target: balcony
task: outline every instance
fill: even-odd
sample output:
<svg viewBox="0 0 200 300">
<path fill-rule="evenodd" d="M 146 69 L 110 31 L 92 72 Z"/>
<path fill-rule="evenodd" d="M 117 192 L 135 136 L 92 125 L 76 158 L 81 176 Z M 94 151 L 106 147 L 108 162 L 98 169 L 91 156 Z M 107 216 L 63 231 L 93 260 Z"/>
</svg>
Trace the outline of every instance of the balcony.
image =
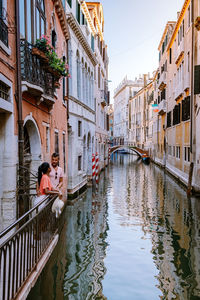
<svg viewBox="0 0 200 300">
<path fill-rule="evenodd" d="M 177 65 L 183 60 L 184 56 L 184 39 L 183 39 L 178 46 L 176 51 L 175 54 L 175 62 Z"/>
<path fill-rule="evenodd" d="M 109 104 L 109 91 L 101 90 L 101 102 L 102 106 L 110 105 Z"/>
<path fill-rule="evenodd" d="M 55 86 L 56 79 L 52 73 L 48 71 L 48 65 L 46 61 L 46 63 L 41 59 L 35 55 L 32 54 L 32 50 L 33 46 L 25 40 L 20 41 L 21 65 L 22 90 L 22 92 L 27 91 L 34 96 L 38 98 L 39 102 L 43 102 L 48 106 L 52 106 L 55 102 L 54 98 Z"/>
<path fill-rule="evenodd" d="M 166 113 L 166 100 L 163 99 L 159 104 L 158 107 L 160 116 L 161 115 L 162 115 Z"/>
<path fill-rule="evenodd" d="M 159 81 L 158 87 L 161 91 L 166 85 L 166 73 L 167 75 L 166 71 L 163 71 L 160 76 Z"/>
<path fill-rule="evenodd" d="M 6 24 L 4 22 L 1 16 L 0 17 L 0 41 L 2 41 L 7 48 L 8 46 L 8 28 Z"/>
</svg>

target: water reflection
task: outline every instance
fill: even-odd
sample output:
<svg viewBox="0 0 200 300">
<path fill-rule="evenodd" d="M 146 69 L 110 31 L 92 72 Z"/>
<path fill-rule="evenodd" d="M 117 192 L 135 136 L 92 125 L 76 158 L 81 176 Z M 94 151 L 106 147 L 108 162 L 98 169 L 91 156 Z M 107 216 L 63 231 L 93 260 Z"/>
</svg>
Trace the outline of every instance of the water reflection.
<svg viewBox="0 0 200 300">
<path fill-rule="evenodd" d="M 156 285 L 161 291 L 160 297 L 163 299 L 200 299 L 200 204 L 198 198 L 187 199 L 185 191 L 169 176 L 163 173 L 161 169 L 154 165 L 147 166 L 127 156 L 120 156 L 120 158 L 115 158 L 114 162 L 118 167 L 120 173 L 113 171 L 113 208 L 116 215 L 120 216 L 118 223 L 122 226 L 137 227 L 141 227 L 146 238 L 150 237 L 152 244 L 152 252 L 154 262 L 158 271 L 156 277 L 158 281 Z M 120 176 L 121 183 L 119 186 L 117 178 Z M 125 164 L 130 167 L 124 169 Z M 144 294 L 141 299 L 146 299 Z"/>
<path fill-rule="evenodd" d="M 39 279 L 37 284 L 30 294 L 29 299 L 75 299 L 79 300 L 92 299 L 124 300 L 167 299 L 200 299 L 200 200 L 195 198 L 187 199 L 185 191 L 169 176 L 158 167 L 152 164 L 145 165 L 133 155 L 121 155 L 115 154 L 111 165 L 101 177 L 98 191 L 89 189 L 84 196 L 66 209 L 60 241 L 50 260 Z"/>
<path fill-rule="evenodd" d="M 67 262 L 66 271 L 64 279 L 64 293 L 65 299 L 93 299 L 94 296 L 103 299 L 102 292 L 102 285 L 101 281 L 105 273 L 105 267 L 103 261 L 106 254 L 105 250 L 107 245 L 105 241 L 106 240 L 108 227 L 107 222 L 107 203 L 101 191 L 103 187 L 102 185 L 98 195 L 93 200 L 91 188 L 88 192 L 85 201 L 78 202 L 68 210 L 67 215 L 68 222 L 67 231 L 68 240 L 69 244 L 66 250 L 66 254 L 68 259 Z"/>
</svg>

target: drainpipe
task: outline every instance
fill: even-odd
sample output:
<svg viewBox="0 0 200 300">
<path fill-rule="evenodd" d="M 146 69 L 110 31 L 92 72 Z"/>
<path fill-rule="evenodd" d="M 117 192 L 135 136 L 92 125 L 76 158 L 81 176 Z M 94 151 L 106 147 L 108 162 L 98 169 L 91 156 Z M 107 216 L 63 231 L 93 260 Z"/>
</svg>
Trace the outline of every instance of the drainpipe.
<svg viewBox="0 0 200 300">
<path fill-rule="evenodd" d="M 192 180 L 194 164 L 194 155 L 193 138 L 194 128 L 193 124 L 194 120 L 193 121 L 194 113 L 193 109 L 194 105 L 194 86 L 193 82 L 194 74 L 194 0 L 191 0 L 191 13 L 192 31 L 192 42 L 191 61 L 191 88 L 190 107 L 190 155 L 191 159 L 189 172 L 188 183 L 187 194 L 188 196 L 191 195 L 192 189 Z"/>
<path fill-rule="evenodd" d="M 19 0 L 15 0 L 15 4 L 16 24 L 16 66 L 17 70 L 16 75 L 17 76 L 16 81 L 17 85 L 16 88 L 16 95 L 18 106 L 18 164 L 19 170 L 18 195 L 18 211 L 17 216 L 18 218 L 22 216 L 24 212 L 23 191 L 23 181 L 24 169 L 23 171 L 24 159 L 23 155 L 24 147 L 24 143 L 23 122 L 24 124 L 22 117 L 22 100 L 21 79 L 21 74 L 20 53 L 20 31 L 19 10 Z"/>
</svg>

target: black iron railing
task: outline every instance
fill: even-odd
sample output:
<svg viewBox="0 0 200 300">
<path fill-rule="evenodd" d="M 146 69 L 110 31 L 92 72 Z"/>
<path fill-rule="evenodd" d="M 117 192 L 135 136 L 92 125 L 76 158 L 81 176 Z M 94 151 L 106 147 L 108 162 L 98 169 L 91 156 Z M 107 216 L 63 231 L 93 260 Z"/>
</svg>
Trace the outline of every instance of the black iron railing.
<svg viewBox="0 0 200 300">
<path fill-rule="evenodd" d="M 14 299 L 25 283 L 26 281 L 33 271 L 42 255 L 54 237 L 57 231 L 57 224 L 55 216 L 51 211 L 52 204 L 56 197 L 47 197 L 30 210 L 14 223 L 10 226 L 0 233 L 0 299 L 5 300 Z"/>
<path fill-rule="evenodd" d="M 53 75 L 49 71 L 48 73 L 47 62 L 46 64 L 38 57 L 32 54 L 32 50 L 33 46 L 25 40 L 21 40 L 20 42 L 21 62 L 21 72 L 22 80 L 41 87 L 42 88 L 43 88 L 45 94 L 49 95 L 54 97 L 54 92 L 55 88 L 54 87 L 55 79 Z"/>
<path fill-rule="evenodd" d="M 8 28 L 4 21 L 2 17 L 0 15 L 0 39 L 8 48 Z"/>
</svg>

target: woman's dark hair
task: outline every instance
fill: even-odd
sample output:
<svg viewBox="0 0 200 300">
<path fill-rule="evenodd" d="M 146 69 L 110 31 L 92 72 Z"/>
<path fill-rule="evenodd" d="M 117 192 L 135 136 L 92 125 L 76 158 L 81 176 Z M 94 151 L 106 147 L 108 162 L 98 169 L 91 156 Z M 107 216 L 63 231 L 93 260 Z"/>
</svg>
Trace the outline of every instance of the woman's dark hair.
<svg viewBox="0 0 200 300">
<path fill-rule="evenodd" d="M 45 162 L 41 164 L 38 169 L 38 183 L 40 186 L 41 179 L 43 174 L 46 174 L 48 170 L 50 167 L 49 163 L 47 162 Z"/>
</svg>

